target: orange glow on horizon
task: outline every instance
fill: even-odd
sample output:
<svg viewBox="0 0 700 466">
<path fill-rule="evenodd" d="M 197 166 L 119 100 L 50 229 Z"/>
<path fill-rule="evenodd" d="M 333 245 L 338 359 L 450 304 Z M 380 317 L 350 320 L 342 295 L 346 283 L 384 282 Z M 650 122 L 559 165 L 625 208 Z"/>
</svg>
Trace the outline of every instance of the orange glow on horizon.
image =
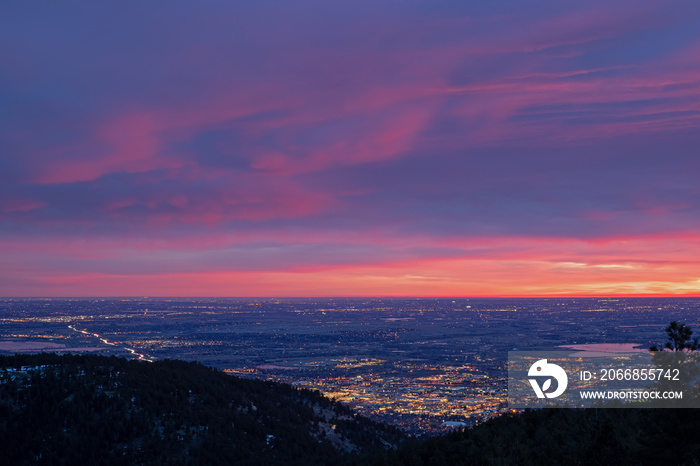
<svg viewBox="0 0 700 466">
<path fill-rule="evenodd" d="M 180 296 L 237 297 L 367 296 L 486 297 L 587 296 L 700 296 L 700 263 L 687 258 L 700 256 L 700 240 L 692 235 L 684 238 L 636 238 L 609 240 L 605 242 L 555 238 L 550 241 L 534 238 L 475 238 L 452 242 L 451 247 L 461 246 L 463 256 L 416 258 L 390 261 L 367 257 L 355 264 L 332 263 L 328 264 L 311 263 L 254 269 L 237 270 L 219 262 L 193 269 L 188 257 L 171 265 L 153 264 L 183 248 L 179 241 L 158 243 L 159 256 L 148 256 L 152 251 L 133 245 L 129 250 L 123 244 L 100 241 L 72 245 L 57 243 L 15 243 L 17 256 L 5 255 L 7 270 L 13 270 L 12 280 L 0 281 L 0 296 Z M 57 261 L 81 259 L 83 270 L 57 270 L 38 273 L 23 259 L 30 248 Z M 108 270 L 92 271 L 97 260 L 111 265 L 115 269 L 126 259 L 134 261 L 130 268 L 149 272 L 126 273 Z M 425 239 L 397 238 L 395 246 L 408 249 L 421 244 Z M 255 248 L 254 244 L 245 242 L 234 245 L 241 248 Z M 209 258 L 209 249 L 199 252 Z M 194 255 L 198 248 L 186 248 Z M 476 249 L 481 252 L 470 257 Z"/>
<path fill-rule="evenodd" d="M 574 263 L 554 263 L 539 261 L 431 260 L 407 264 L 343 267 L 329 270 L 301 271 L 212 272 L 139 275 L 85 274 L 50 276 L 36 279 L 42 283 L 42 289 L 50 292 L 44 296 L 159 296 L 258 297 L 352 296 L 493 297 L 635 296 L 700 296 L 700 278 L 686 279 L 684 273 L 664 267 L 660 270 L 655 270 L 599 265 L 590 266 Z M 695 277 L 700 277 L 700 270 L 696 270 Z M 15 296 L 28 296 L 18 292 Z"/>
</svg>

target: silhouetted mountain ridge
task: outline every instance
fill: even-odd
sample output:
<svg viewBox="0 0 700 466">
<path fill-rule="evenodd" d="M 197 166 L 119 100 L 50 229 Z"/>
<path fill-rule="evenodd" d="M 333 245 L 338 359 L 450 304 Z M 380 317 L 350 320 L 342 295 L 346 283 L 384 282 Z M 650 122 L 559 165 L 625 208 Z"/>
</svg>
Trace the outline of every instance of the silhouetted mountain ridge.
<svg viewBox="0 0 700 466">
<path fill-rule="evenodd" d="M 357 464 L 369 466 L 516 465 L 617 465 L 682 465 L 693 466 L 700 465 L 700 409 L 587 408 L 583 409 L 551 408 L 504 415 L 485 422 L 472 428 L 420 441 L 412 441 L 396 451 L 389 451 L 362 458 Z"/>
<path fill-rule="evenodd" d="M 32 355 L 0 356 L 0 456 L 4 465 L 58 465 L 81 464 L 120 465 L 228 465 L 431 465 L 636 465 L 657 464 L 700 465 L 700 417 L 697 409 L 541 409 L 497 417 L 470 429 L 423 440 L 408 439 L 399 429 L 376 423 L 313 391 L 296 389 L 288 384 L 237 378 L 197 363 L 167 360 L 151 363 L 104 356 L 40 354 Z"/>
<path fill-rule="evenodd" d="M 194 362 L 166 360 L 152 363 L 92 355 L 39 354 L 0 357 L 0 452 L 4 464 L 98 464 L 102 465 L 135 464 L 209 465 L 214 464 L 308 465 L 337 464 L 359 454 L 366 454 L 399 444 L 406 438 L 399 429 L 379 424 L 357 415 L 348 408 L 323 396 L 318 392 L 295 388 L 287 384 L 238 378 Z"/>
</svg>

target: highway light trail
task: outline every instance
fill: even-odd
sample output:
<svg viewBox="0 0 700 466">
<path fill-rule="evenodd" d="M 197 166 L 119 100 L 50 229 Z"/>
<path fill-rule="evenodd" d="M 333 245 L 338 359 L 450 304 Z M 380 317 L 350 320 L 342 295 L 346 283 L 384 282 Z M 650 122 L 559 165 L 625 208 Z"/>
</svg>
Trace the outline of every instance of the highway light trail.
<svg viewBox="0 0 700 466">
<path fill-rule="evenodd" d="M 68 328 L 83 335 L 88 336 L 94 337 L 98 339 L 103 343 L 107 345 L 114 346 L 119 346 L 119 342 L 112 342 L 97 333 L 93 333 L 86 330 L 77 329 L 77 328 L 71 325 L 68 325 Z M 137 359 L 144 361 L 153 362 L 151 357 L 143 353 L 140 353 L 133 349 L 128 347 L 123 346 L 123 349 L 128 352 Z"/>
</svg>

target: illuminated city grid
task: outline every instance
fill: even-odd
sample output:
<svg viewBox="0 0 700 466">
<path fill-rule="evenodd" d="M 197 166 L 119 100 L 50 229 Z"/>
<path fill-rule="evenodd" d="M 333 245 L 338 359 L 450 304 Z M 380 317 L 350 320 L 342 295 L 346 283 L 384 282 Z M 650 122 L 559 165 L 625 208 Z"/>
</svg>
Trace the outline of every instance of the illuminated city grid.
<svg viewBox="0 0 700 466">
<path fill-rule="evenodd" d="M 506 411 L 507 352 L 514 350 L 553 350 L 567 344 L 632 343 L 643 347 L 665 340 L 664 327 L 671 320 L 680 320 L 695 328 L 700 328 L 700 300 L 691 298 L 615 299 L 178 299 L 5 299 L 0 301 L 0 352 L 90 352 L 151 361 L 164 358 L 196 360 L 236 375 L 281 381 L 323 392 L 374 419 L 397 425 L 414 434 L 427 434 L 445 431 L 445 422 L 471 425 Z"/>
</svg>

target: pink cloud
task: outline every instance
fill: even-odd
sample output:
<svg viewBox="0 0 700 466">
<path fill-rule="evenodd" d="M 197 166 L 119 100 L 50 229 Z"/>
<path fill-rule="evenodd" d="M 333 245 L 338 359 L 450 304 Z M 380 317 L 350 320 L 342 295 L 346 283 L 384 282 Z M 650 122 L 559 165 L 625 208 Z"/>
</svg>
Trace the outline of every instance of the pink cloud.
<svg viewBox="0 0 700 466">
<path fill-rule="evenodd" d="M 23 212 L 27 212 L 42 208 L 47 206 L 47 203 L 43 201 L 27 199 L 8 199 L 0 201 L 0 212 L 6 213 Z"/>
</svg>

